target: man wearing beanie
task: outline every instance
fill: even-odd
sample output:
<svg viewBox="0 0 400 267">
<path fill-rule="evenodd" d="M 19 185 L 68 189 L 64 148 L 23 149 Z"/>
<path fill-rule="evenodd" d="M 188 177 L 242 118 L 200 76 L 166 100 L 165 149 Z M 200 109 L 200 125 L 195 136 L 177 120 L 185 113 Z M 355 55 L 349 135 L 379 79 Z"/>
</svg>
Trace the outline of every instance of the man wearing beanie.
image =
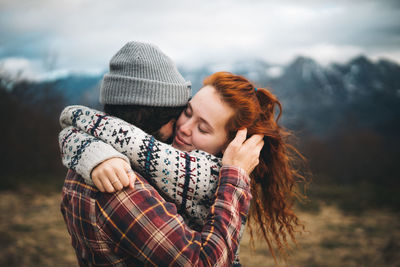
<svg viewBox="0 0 400 267">
<path fill-rule="evenodd" d="M 134 42 L 129 42 L 110 60 L 110 72 L 104 76 L 101 87 L 100 96 L 100 101 L 102 104 L 123 105 L 140 105 L 144 106 L 169 107 L 185 106 L 190 96 L 191 90 L 191 83 L 184 80 L 171 59 L 155 46 L 149 44 Z"/>
<path fill-rule="evenodd" d="M 226 184 L 221 182 L 215 196 L 214 204 L 203 228 L 199 231 L 192 230 L 178 213 L 175 205 L 165 200 L 147 180 L 137 173 L 134 188 L 128 187 L 114 194 L 103 193 L 96 189 L 91 181 L 81 176 L 91 177 L 85 170 L 91 170 L 104 160 L 120 157 L 129 162 L 128 158 L 112 150 L 106 151 L 96 137 L 81 142 L 72 136 L 73 130 L 68 134 L 64 131 L 60 135 L 61 150 L 78 146 L 78 153 L 71 158 L 63 189 L 61 208 L 80 266 L 140 266 L 144 265 L 159 266 L 224 266 L 231 265 L 237 247 L 242 220 L 247 216 L 251 196 L 247 176 L 233 166 L 223 167 L 220 173 L 220 181 L 230 181 Z M 105 112 L 112 116 L 120 118 L 138 127 L 164 141 L 171 137 L 174 121 L 185 106 L 190 96 L 190 83 L 185 81 L 171 60 L 154 45 L 136 42 L 129 42 L 110 60 L 110 72 L 103 77 L 99 101 L 104 104 Z M 72 106 L 66 108 L 63 113 L 70 114 L 69 119 L 74 126 L 83 122 L 87 115 L 97 119 L 89 130 L 93 136 L 102 134 L 101 129 L 107 128 L 108 115 L 83 107 Z M 121 128 L 111 133 L 121 144 L 130 142 Z M 85 166 L 82 170 L 78 171 L 77 166 Z M 182 153 L 183 157 L 190 158 L 186 153 Z M 148 158 L 157 154 L 147 154 Z M 66 122 L 61 120 L 62 126 Z M 83 175 L 78 175 L 75 170 Z"/>
</svg>

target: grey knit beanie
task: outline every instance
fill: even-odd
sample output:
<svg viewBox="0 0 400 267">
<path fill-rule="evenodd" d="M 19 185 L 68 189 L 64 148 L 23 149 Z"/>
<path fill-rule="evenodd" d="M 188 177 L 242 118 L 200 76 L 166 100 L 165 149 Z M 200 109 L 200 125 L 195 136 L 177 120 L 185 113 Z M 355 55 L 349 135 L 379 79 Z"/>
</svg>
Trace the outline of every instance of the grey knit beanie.
<svg viewBox="0 0 400 267">
<path fill-rule="evenodd" d="M 110 69 L 109 73 L 105 74 L 100 89 L 100 103 L 105 104 L 132 105 L 142 105 L 166 107 L 181 106 L 186 105 L 191 93 L 191 83 L 185 80 L 179 72 L 171 59 L 167 56 L 157 47 L 151 44 L 136 42 L 129 42 L 118 51 L 113 57 L 110 62 Z"/>
</svg>

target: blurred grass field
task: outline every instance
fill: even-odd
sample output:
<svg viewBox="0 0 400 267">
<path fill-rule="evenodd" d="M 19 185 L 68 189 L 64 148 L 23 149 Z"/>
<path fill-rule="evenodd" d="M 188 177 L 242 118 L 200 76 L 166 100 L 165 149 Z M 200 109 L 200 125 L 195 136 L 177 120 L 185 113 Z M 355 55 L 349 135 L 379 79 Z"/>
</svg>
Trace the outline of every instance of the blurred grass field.
<svg viewBox="0 0 400 267">
<path fill-rule="evenodd" d="M 287 263 L 280 261 L 279 266 L 400 266 L 400 213 L 392 208 L 378 209 L 371 204 L 371 208 L 357 206 L 352 209 L 343 209 L 343 205 L 351 203 L 346 194 L 357 195 L 357 188 L 345 188 L 331 186 L 327 187 L 316 187 L 310 195 L 310 202 L 299 207 L 298 212 L 300 219 L 305 222 L 307 232 L 298 237 L 298 245 L 294 246 Z M 12 189 L 0 191 L 0 266 L 77 266 L 74 252 L 70 244 L 70 239 L 59 209 L 61 188 L 59 183 L 49 184 L 45 187 L 37 183 L 16 186 Z M 254 251 L 250 247 L 248 233 L 245 233 L 241 246 L 241 260 L 243 266 L 276 266 L 265 244 L 257 241 Z M 364 197 L 354 197 L 356 202 Z"/>
<path fill-rule="evenodd" d="M 397 79 L 387 79 L 388 90 L 376 90 L 374 83 L 369 86 L 369 70 L 358 76 L 360 88 L 354 87 L 353 93 L 369 88 L 366 94 L 351 94 L 348 103 L 341 94 L 332 94 L 333 108 L 323 105 L 320 111 L 308 102 L 316 95 L 312 86 L 306 90 L 307 84 L 294 83 L 289 79 L 288 87 L 297 101 L 304 102 L 305 106 L 299 109 L 299 121 L 288 127 L 296 133 L 295 144 L 308 160 L 313 181 L 308 192 L 310 202 L 297 206 L 299 218 L 304 221 L 307 232 L 298 237 L 298 246 L 294 247 L 287 262 L 279 262 L 279 266 L 400 266 L 400 200 L 399 187 L 400 131 L 398 98 L 387 93 L 399 88 Z M 0 75 L 0 107 L 4 116 L 0 116 L 1 124 L 8 126 L 2 131 L 0 161 L 2 174 L 0 180 L 0 266 L 76 266 L 75 256 L 59 209 L 60 195 L 65 169 L 61 164 L 57 139 L 60 129 L 58 115 L 67 104 L 56 83 L 46 83 L 41 89 L 27 81 Z M 276 266 L 264 242 L 257 243 L 254 250 L 250 250 L 249 237 L 246 233 L 241 244 L 242 266 Z M 328 98 L 321 94 L 323 101 L 331 99 L 331 92 Z M 319 92 L 319 83 L 315 91 Z"/>
</svg>

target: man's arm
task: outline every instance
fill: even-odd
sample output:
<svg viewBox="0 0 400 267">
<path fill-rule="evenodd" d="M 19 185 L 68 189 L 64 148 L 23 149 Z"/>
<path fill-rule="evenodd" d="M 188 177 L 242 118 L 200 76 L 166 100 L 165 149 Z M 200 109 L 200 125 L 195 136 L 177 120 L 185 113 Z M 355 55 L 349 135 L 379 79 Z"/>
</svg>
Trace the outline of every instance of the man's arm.
<svg viewBox="0 0 400 267">
<path fill-rule="evenodd" d="M 108 116 L 101 112 L 82 106 L 71 106 L 64 109 L 61 115 L 60 120 L 62 126 L 72 125 L 80 129 L 66 128 L 60 134 L 59 142 L 64 165 L 76 171 L 87 179 L 90 177 L 91 168 L 95 167 L 101 160 L 102 155 L 113 155 L 111 145 L 120 152 L 128 156 L 132 164 L 133 168 L 148 178 L 151 184 L 156 187 L 176 203 L 180 207 L 188 211 L 191 217 L 195 218 L 197 223 L 202 224 L 208 212 L 208 207 L 199 203 L 210 203 L 215 192 L 220 164 L 220 159 L 200 151 L 185 153 L 175 149 L 171 146 L 158 141 L 138 128 L 122 120 Z M 93 135 L 109 144 L 109 145 L 99 142 L 94 142 Z"/>
<path fill-rule="evenodd" d="M 101 212 L 98 222 L 99 227 L 105 230 L 110 239 L 114 241 L 115 250 L 121 249 L 147 264 L 157 266 L 165 266 L 166 262 L 172 266 L 227 266 L 231 264 L 238 245 L 239 232 L 242 222 L 247 216 L 251 197 L 249 186 L 249 178 L 243 169 L 234 167 L 222 167 L 220 174 L 219 184 L 217 188 L 215 202 L 201 232 L 192 231 L 184 222 L 181 216 L 177 214 L 176 206 L 171 203 L 164 201 L 154 188 L 147 183 L 141 176 L 137 178 L 134 189 L 125 189 L 118 193 L 117 199 L 110 201 L 115 195 L 103 194 L 104 198 L 97 199 L 98 208 Z"/>
</svg>

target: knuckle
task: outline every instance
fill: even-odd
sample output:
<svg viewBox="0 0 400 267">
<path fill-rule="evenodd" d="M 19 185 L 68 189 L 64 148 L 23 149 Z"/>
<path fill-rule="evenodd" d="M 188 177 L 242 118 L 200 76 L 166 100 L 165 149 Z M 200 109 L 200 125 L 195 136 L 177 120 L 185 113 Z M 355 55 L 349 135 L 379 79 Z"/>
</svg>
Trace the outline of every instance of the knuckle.
<svg viewBox="0 0 400 267">
<path fill-rule="evenodd" d="M 108 165 L 103 168 L 103 173 L 104 173 L 108 174 L 112 172 L 114 170 L 111 168 L 112 167 Z"/>
<path fill-rule="evenodd" d="M 109 181 L 109 177 L 105 175 L 104 175 L 102 176 L 101 176 L 100 180 L 101 180 L 103 184 L 108 184 L 106 183 L 111 181 Z"/>
<path fill-rule="evenodd" d="M 93 169 L 92 174 L 91 172 L 92 177 L 97 177 L 100 170 L 99 167 L 95 167 L 97 168 Z"/>
<path fill-rule="evenodd" d="M 240 144 L 236 142 L 234 143 L 232 143 L 232 149 L 234 150 L 238 150 L 240 148 Z"/>
<path fill-rule="evenodd" d="M 102 174 L 105 173 L 105 167 L 104 166 L 100 166 L 97 168 L 97 172 Z"/>
<path fill-rule="evenodd" d="M 121 178 L 120 183 L 122 186 L 123 187 L 127 185 L 127 180 L 126 179 L 122 179 Z"/>
</svg>

